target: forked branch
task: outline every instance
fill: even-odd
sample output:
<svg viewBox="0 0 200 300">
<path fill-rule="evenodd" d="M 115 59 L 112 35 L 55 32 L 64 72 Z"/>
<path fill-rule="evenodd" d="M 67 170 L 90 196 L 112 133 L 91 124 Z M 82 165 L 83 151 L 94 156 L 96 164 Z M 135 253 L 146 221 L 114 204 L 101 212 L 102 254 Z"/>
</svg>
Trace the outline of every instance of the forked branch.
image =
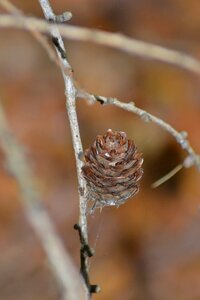
<svg viewBox="0 0 200 300">
<path fill-rule="evenodd" d="M 80 89 L 77 89 L 77 97 L 87 99 L 91 102 L 99 102 L 104 105 L 113 105 L 125 110 L 136 114 L 145 122 L 152 122 L 154 123 L 166 131 L 174 137 L 179 145 L 180 145 L 182 149 L 186 151 L 188 155 L 187 156 L 183 163 L 183 166 L 187 168 L 192 166 L 195 165 L 198 169 L 200 172 L 200 155 L 197 154 L 192 147 L 189 142 L 187 138 L 187 132 L 183 131 L 179 132 L 169 124 L 161 119 L 140 108 L 137 107 L 133 102 L 127 103 L 122 102 L 115 98 L 109 98 L 102 96 L 93 95 Z"/>
</svg>

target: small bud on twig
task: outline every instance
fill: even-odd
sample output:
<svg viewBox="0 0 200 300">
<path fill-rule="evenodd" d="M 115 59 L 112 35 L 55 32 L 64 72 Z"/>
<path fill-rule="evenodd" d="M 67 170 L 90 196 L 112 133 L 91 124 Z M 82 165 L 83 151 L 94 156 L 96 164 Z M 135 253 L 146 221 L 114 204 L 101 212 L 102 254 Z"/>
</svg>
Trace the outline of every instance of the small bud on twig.
<svg viewBox="0 0 200 300">
<path fill-rule="evenodd" d="M 72 17 L 72 13 L 67 11 L 68 12 L 65 12 L 59 15 L 55 16 L 55 22 L 58 23 L 63 23 L 69 21 Z"/>
</svg>

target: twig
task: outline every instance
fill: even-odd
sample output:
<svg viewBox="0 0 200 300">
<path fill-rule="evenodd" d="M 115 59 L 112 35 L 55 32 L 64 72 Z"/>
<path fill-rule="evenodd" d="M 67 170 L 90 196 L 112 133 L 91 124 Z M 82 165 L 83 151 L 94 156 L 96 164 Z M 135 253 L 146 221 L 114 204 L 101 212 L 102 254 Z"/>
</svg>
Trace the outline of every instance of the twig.
<svg viewBox="0 0 200 300">
<path fill-rule="evenodd" d="M 8 169 L 16 179 L 19 185 L 21 192 L 21 201 L 27 218 L 40 240 L 48 258 L 53 273 L 61 290 L 62 298 L 64 300 L 71 300 L 84 299 L 84 294 L 81 279 L 74 266 L 69 255 L 65 249 L 43 204 L 41 198 L 42 200 L 36 181 L 26 160 L 24 150 L 14 137 L 9 128 L 2 105 L 0 104 L 0 141 L 5 154 Z"/>
<path fill-rule="evenodd" d="M 193 166 L 191 165 L 195 165 L 198 169 L 200 172 L 200 155 L 196 154 L 194 150 L 187 139 L 187 132 L 183 131 L 179 132 L 169 124 L 157 117 L 140 108 L 136 107 L 136 106 L 133 102 L 127 103 L 122 102 L 118 100 L 115 98 L 107 98 L 102 96 L 98 96 L 90 94 L 84 91 L 79 89 L 78 91 L 77 89 L 77 97 L 87 99 L 93 102 L 97 101 L 105 105 L 113 105 L 134 113 L 138 115 L 145 122 L 152 122 L 154 123 L 172 135 L 180 145 L 182 149 L 186 151 L 188 154 L 182 165 L 187 168 Z"/>
<path fill-rule="evenodd" d="M 180 164 L 178 165 L 173 169 L 165 175 L 164 176 L 160 178 L 151 185 L 152 188 L 156 188 L 158 187 L 170 179 L 176 174 L 183 168 L 183 164 Z"/>
<path fill-rule="evenodd" d="M 81 273 L 83 277 L 85 280 L 87 287 L 89 287 L 90 291 L 91 294 L 100 292 L 100 287 L 97 285 L 91 285 L 90 282 L 89 275 L 86 271 L 88 267 L 86 264 L 86 258 L 88 257 L 92 257 L 94 254 L 94 250 L 90 248 L 90 247 L 85 240 L 82 230 L 79 224 L 75 224 L 74 227 L 75 230 L 78 230 L 81 246 L 80 254 L 81 264 Z"/>
<path fill-rule="evenodd" d="M 1 14 L 0 23 L 0 27 L 11 27 L 24 29 L 29 30 L 36 30 L 45 33 L 50 33 L 58 29 L 60 33 L 63 37 L 78 41 L 91 42 L 105 46 L 111 47 L 130 54 L 140 56 L 145 58 L 157 60 L 162 62 L 171 64 L 200 75 L 200 61 L 192 56 L 183 53 L 150 43 L 142 41 L 127 37 L 117 33 L 111 33 L 98 30 L 93 30 L 77 26 L 57 24 L 58 25 L 50 24 L 42 20 L 31 17 L 26 17 L 18 16 L 16 19 L 12 16 L 4 14 Z M 56 21 L 56 17 L 51 14 L 52 20 Z"/>
<path fill-rule="evenodd" d="M 97 289 L 94 291 L 91 285 L 89 280 L 88 259 L 89 256 L 87 251 L 85 249 L 89 249 L 88 242 L 87 213 L 87 187 L 84 179 L 82 175 L 82 170 L 83 163 L 81 159 L 83 151 L 79 128 L 76 110 L 76 89 L 74 85 L 73 76 L 72 77 L 73 72 L 71 67 L 67 59 L 66 51 L 64 45 L 62 38 L 57 27 L 58 26 L 50 26 L 51 30 L 52 40 L 58 55 L 60 61 L 62 66 L 62 73 L 65 85 L 66 107 L 69 119 L 70 127 L 72 136 L 73 146 L 75 154 L 78 180 L 79 190 L 80 209 L 79 222 L 79 226 L 82 238 L 81 249 L 80 247 L 81 267 L 81 273 L 84 279 L 87 289 L 87 296 L 89 300 L 93 292 L 97 292 Z M 56 22 L 56 17 L 52 10 L 48 0 L 39 0 L 42 9 L 45 16 L 46 20 L 52 23 Z"/>
</svg>

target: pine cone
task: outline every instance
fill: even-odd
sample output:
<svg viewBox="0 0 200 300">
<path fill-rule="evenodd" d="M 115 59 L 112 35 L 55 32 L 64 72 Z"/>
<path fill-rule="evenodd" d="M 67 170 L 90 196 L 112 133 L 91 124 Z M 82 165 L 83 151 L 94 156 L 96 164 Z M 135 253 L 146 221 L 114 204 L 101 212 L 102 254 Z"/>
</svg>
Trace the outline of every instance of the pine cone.
<svg viewBox="0 0 200 300">
<path fill-rule="evenodd" d="M 86 149 L 84 154 L 85 158 L 85 164 L 82 168 L 83 175 L 86 180 L 89 192 L 89 196 L 90 200 L 94 201 L 94 207 L 112 206 L 110 205 L 118 206 L 122 204 L 130 197 L 136 194 L 139 190 L 138 183 L 143 174 L 143 170 L 141 166 L 143 162 L 142 153 L 138 153 L 133 141 L 128 139 L 125 132 L 117 131 L 113 132 L 110 128 L 104 135 L 98 135 L 94 143 L 90 148 Z"/>
</svg>

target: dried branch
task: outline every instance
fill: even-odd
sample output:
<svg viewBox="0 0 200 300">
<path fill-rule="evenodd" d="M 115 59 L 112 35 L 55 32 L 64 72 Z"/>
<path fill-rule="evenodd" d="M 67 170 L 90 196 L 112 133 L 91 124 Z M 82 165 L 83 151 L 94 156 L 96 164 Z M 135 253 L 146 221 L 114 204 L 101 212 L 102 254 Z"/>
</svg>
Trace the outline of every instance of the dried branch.
<svg viewBox="0 0 200 300">
<path fill-rule="evenodd" d="M 48 258 L 53 274 L 57 280 L 63 300 L 71 300 L 84 299 L 84 293 L 82 285 L 82 281 L 73 264 L 70 257 L 57 233 L 51 220 L 43 204 L 41 195 L 38 188 L 37 183 L 27 162 L 25 157 L 24 150 L 14 137 L 9 128 L 3 108 L 0 102 L 0 142 L 5 153 L 6 161 L 8 169 L 17 180 L 21 193 L 21 201 L 24 208 L 27 219 L 35 231 L 40 240 Z"/>
<path fill-rule="evenodd" d="M 92 251 L 86 251 L 90 248 L 88 244 L 87 214 L 87 187 L 85 181 L 82 175 L 82 170 L 83 163 L 81 159 L 83 152 L 82 144 L 80 134 L 76 110 L 76 89 L 74 83 L 72 73 L 73 75 L 72 69 L 68 61 L 63 41 L 58 29 L 57 26 L 52 26 L 50 31 L 52 38 L 52 40 L 58 55 L 62 68 L 62 73 L 65 86 L 66 106 L 67 111 L 69 119 L 70 127 L 72 136 L 73 146 L 75 154 L 77 173 L 78 178 L 79 202 L 79 206 L 80 210 L 78 227 L 74 227 L 77 229 L 79 228 L 79 235 L 82 237 L 81 240 L 80 256 L 81 260 L 81 273 L 84 279 L 87 289 L 87 296 L 89 300 L 91 296 L 91 293 L 98 292 L 98 286 L 90 284 L 89 276 L 88 259 L 91 255 Z M 55 23 L 57 19 L 56 15 L 53 12 L 48 0 L 38 0 L 45 16 L 46 20 L 52 23 Z"/>
<path fill-rule="evenodd" d="M 1 14 L 0 23 L 0 27 L 11 27 L 24 29 L 29 30 L 36 30 L 40 32 L 46 33 L 50 33 L 58 29 L 60 33 L 63 37 L 78 41 L 91 42 L 101 45 L 111 47 L 130 54 L 140 56 L 145 58 L 157 60 L 162 62 L 171 64 L 200 75 L 200 61 L 192 56 L 183 53 L 150 43 L 142 41 L 127 37 L 117 33 L 111 33 L 98 30 L 93 30 L 77 26 L 57 24 L 55 28 L 55 25 L 36 18 L 19 16 L 17 18 L 13 18 L 13 16 Z M 56 17 L 51 14 L 52 21 L 56 21 Z"/>
<path fill-rule="evenodd" d="M 90 94 L 84 91 L 79 89 L 78 91 L 77 89 L 77 95 L 79 98 L 83 98 L 87 99 L 91 102 L 95 102 L 98 101 L 102 104 L 107 105 L 113 105 L 128 111 L 136 114 L 145 122 L 152 122 L 154 123 L 172 135 L 180 145 L 182 149 L 186 151 L 188 154 L 182 165 L 187 168 L 192 166 L 195 165 L 198 169 L 200 172 L 200 155 L 196 154 L 194 150 L 187 139 L 187 132 L 183 131 L 179 132 L 169 124 L 159 118 L 140 108 L 136 107 L 136 106 L 133 102 L 127 103 L 122 102 L 118 100 L 115 98 L 107 98 L 102 96 L 98 96 Z"/>
</svg>

